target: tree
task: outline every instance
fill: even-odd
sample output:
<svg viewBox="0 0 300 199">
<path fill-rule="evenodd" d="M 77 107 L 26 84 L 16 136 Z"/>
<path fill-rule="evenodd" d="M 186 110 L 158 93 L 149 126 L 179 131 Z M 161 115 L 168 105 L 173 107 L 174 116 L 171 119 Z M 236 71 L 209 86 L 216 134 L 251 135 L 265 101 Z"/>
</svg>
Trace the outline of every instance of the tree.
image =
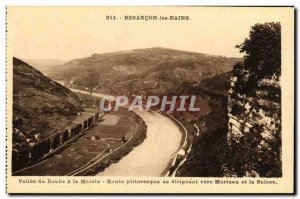
<svg viewBox="0 0 300 199">
<path fill-rule="evenodd" d="M 90 69 L 86 72 L 88 72 L 87 77 L 87 85 L 90 91 L 90 94 L 92 94 L 93 90 L 96 86 L 98 86 L 99 79 L 101 75 L 101 73 L 100 75 L 96 69 Z"/>
<path fill-rule="evenodd" d="M 244 67 L 255 74 L 256 74 L 258 79 L 264 78 L 265 76 L 274 74 L 274 73 L 280 76 L 281 66 L 281 28 L 280 23 L 270 22 L 272 23 L 257 24 L 252 27 L 250 33 L 249 38 L 246 38 L 244 42 L 236 47 L 239 48 L 241 53 L 245 53 L 244 60 Z"/>
</svg>

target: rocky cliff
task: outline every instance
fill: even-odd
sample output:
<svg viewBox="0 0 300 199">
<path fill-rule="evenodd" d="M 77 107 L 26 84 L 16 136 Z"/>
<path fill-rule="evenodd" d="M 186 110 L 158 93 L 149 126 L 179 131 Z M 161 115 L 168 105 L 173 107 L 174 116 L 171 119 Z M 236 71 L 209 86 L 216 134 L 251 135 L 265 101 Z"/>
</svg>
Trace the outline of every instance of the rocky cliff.
<svg viewBox="0 0 300 199">
<path fill-rule="evenodd" d="M 228 126 L 229 130 L 227 140 L 231 150 L 232 157 L 231 164 L 233 175 L 255 177 L 279 177 L 282 175 L 281 168 L 281 98 L 280 75 L 281 60 L 280 59 L 280 24 L 276 23 L 260 24 L 253 27 L 250 36 L 250 40 L 246 40 L 242 49 L 247 49 L 245 61 L 234 66 L 231 79 L 231 87 L 229 91 L 228 106 L 228 115 L 229 119 Z"/>
<path fill-rule="evenodd" d="M 82 111 L 83 109 L 79 100 L 75 94 L 74 94 L 68 89 L 53 81 L 31 66 L 19 59 L 15 58 L 13 60 L 13 149 L 16 151 L 26 151 L 30 144 L 38 142 L 38 141 L 48 137 L 57 131 L 62 129 L 73 121 L 78 112 Z"/>
</svg>

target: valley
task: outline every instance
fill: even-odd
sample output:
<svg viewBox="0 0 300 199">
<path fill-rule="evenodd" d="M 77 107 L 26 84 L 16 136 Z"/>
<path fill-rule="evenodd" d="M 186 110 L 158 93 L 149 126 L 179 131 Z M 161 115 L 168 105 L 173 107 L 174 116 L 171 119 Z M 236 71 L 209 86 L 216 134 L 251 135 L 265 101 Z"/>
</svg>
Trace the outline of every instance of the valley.
<svg viewBox="0 0 300 199">
<path fill-rule="evenodd" d="M 49 66 L 46 72 L 49 77 L 76 94 L 83 110 L 99 111 L 97 100 L 103 98 L 113 100 L 113 95 L 144 96 L 153 95 L 160 96 L 165 95 L 169 96 L 173 95 L 195 95 L 195 107 L 200 107 L 200 111 L 194 112 L 187 111 L 181 112 L 170 112 L 166 111 L 160 112 L 155 106 L 151 112 L 134 110 L 132 113 L 125 110 L 105 113 L 98 122 L 83 134 L 41 163 L 15 173 L 17 175 L 90 175 L 113 176 L 117 175 L 134 176 L 177 176 L 186 175 L 185 169 L 194 153 L 193 146 L 203 131 L 203 123 L 198 123 L 211 114 L 220 96 L 226 98 L 226 94 L 229 88 L 229 78 L 232 65 L 240 59 L 214 56 L 163 48 L 150 48 L 102 54 L 95 54 L 87 58 L 71 60 L 59 65 Z M 131 120 L 134 115 L 139 119 Z M 119 130 L 124 129 L 124 135 Z M 154 166 L 147 168 L 149 164 Z M 132 132 L 131 136 L 127 132 Z M 116 133 L 117 137 L 112 136 Z M 137 126 L 136 130 L 132 131 Z"/>
</svg>

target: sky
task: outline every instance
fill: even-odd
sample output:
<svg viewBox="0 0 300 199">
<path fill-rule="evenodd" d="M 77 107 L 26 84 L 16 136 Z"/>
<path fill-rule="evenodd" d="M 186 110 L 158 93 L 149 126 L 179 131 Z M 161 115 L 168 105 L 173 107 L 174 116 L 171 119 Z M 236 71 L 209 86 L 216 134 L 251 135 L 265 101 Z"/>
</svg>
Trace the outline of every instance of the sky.
<svg viewBox="0 0 300 199">
<path fill-rule="evenodd" d="M 66 7 L 9 7 L 7 16 L 8 28 L 8 46 L 12 51 L 13 56 L 21 58 L 32 59 L 49 59 L 68 60 L 76 58 L 88 57 L 95 53 L 104 53 L 143 48 L 162 47 L 197 52 L 214 55 L 219 55 L 229 57 L 242 57 L 235 45 L 242 43 L 249 34 L 250 29 L 254 24 L 274 21 L 279 22 L 286 20 L 286 16 L 289 8 L 250 8 L 186 7 Z M 125 15 L 189 16 L 190 20 L 186 21 L 127 21 L 123 20 Z M 119 20 L 106 20 L 107 15 L 115 15 Z"/>
</svg>

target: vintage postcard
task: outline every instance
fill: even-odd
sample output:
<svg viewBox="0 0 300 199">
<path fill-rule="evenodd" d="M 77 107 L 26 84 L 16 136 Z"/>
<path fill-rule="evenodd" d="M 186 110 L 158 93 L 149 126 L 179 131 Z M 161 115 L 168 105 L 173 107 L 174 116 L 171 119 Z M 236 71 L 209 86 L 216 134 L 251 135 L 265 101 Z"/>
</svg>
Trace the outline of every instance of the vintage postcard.
<svg viewBox="0 0 300 199">
<path fill-rule="evenodd" d="M 7 160 L 7 193 L 14 193 L 163 193 L 195 193 L 199 194 L 242 193 L 281 193 L 290 194 L 294 192 L 294 7 L 46 7 L 28 7 L 8 6 L 7 11 Z"/>
</svg>

